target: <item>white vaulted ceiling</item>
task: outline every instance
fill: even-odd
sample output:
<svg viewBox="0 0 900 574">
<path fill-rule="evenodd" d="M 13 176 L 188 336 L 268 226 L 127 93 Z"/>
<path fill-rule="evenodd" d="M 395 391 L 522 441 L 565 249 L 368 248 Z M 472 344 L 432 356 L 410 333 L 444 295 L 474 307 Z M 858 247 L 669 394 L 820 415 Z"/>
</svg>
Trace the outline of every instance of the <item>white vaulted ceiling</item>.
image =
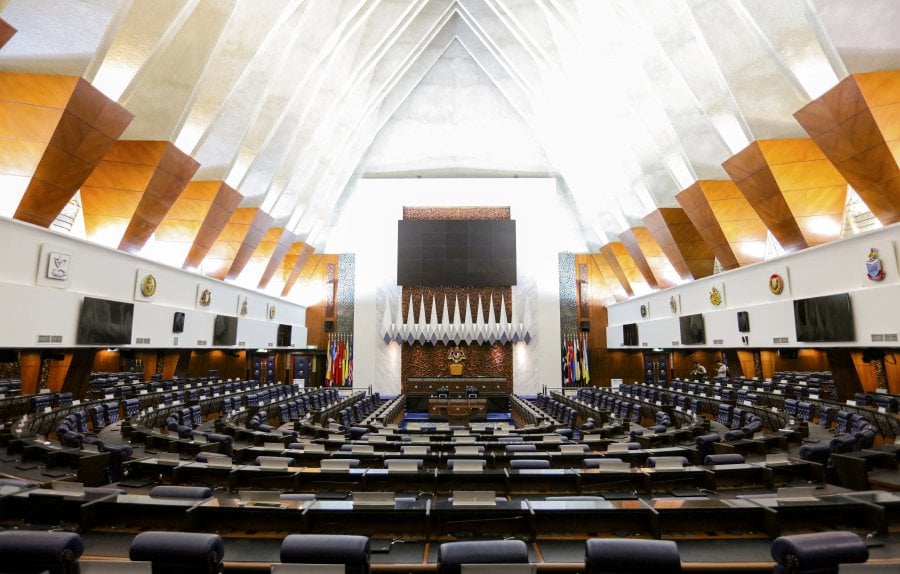
<svg viewBox="0 0 900 574">
<path fill-rule="evenodd" d="M 136 116 L 121 139 L 171 141 L 201 164 L 195 179 L 223 179 L 243 194 L 243 206 L 260 207 L 312 246 L 323 248 L 346 195 L 359 177 L 555 176 L 578 207 L 588 243 L 605 243 L 658 207 L 677 207 L 674 195 L 698 179 L 727 179 L 721 163 L 756 139 L 807 136 L 791 115 L 849 73 L 900 68 L 900 2 L 889 0 L 427 0 L 0 0 L 0 16 L 19 31 L 0 53 L 0 70 L 81 75 Z"/>
</svg>

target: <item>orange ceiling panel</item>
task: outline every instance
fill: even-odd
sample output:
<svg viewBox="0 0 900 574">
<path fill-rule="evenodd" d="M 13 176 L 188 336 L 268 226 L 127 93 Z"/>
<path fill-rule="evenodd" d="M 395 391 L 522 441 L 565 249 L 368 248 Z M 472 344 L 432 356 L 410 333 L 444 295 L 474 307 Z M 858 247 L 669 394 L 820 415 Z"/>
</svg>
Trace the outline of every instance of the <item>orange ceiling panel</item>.
<svg viewBox="0 0 900 574">
<path fill-rule="evenodd" d="M 303 270 L 312 256 L 314 251 L 313 247 L 307 244 L 300 242 L 292 244 L 285 257 L 281 267 L 281 277 L 284 285 L 280 296 L 286 297 L 297 282 Z"/>
<path fill-rule="evenodd" d="M 643 222 L 666 256 L 675 270 L 683 280 L 697 279 L 711 275 L 714 267 L 714 256 L 711 250 L 682 208 L 660 208 L 643 217 Z"/>
<path fill-rule="evenodd" d="M 635 228 L 631 228 L 625 230 L 618 235 L 620 241 L 625 248 L 644 280 L 650 287 L 655 289 L 660 287 L 657 280 L 645 255 L 639 245 L 639 240 L 636 234 Z"/>
<path fill-rule="evenodd" d="M 666 253 L 648 228 L 637 226 L 627 230 L 636 242 L 631 246 L 623 241 L 634 259 L 634 248 L 636 247 L 646 262 L 658 287 L 667 288 L 677 285 L 680 280 L 680 276 L 669 259 Z M 653 282 L 647 281 L 652 286 Z"/>
<path fill-rule="evenodd" d="M 240 204 L 242 196 L 235 190 L 222 181 L 202 181 L 189 184 L 186 190 L 189 198 L 200 202 L 209 200 L 210 202 L 200 228 L 193 240 L 190 250 L 182 266 L 186 268 L 199 268 L 208 253 Z"/>
<path fill-rule="evenodd" d="M 227 224 L 222 228 L 221 232 L 203 260 L 202 273 L 218 279 L 223 279 L 227 276 L 234 262 L 249 236 L 254 248 L 264 233 L 254 226 L 258 214 L 264 214 L 259 220 L 260 223 L 271 222 L 271 218 L 260 209 L 255 207 L 251 208 L 236 208 Z M 246 257 L 252 254 L 252 249 Z"/>
<path fill-rule="evenodd" d="M 227 274 L 227 278 L 234 279 L 238 277 L 243 271 L 267 233 L 273 221 L 273 217 L 260 209 L 256 213 Z"/>
<path fill-rule="evenodd" d="M 900 70 L 851 74 L 833 88 L 795 113 L 795 117 L 844 178 L 857 192 L 876 217 L 885 225 L 900 221 L 900 169 L 898 163 L 900 146 Z"/>
<path fill-rule="evenodd" d="M 285 259 L 295 243 L 296 238 L 296 234 L 284 228 L 271 228 L 257 250 L 257 254 L 260 254 L 265 261 L 265 267 L 256 288 L 265 289 L 268 285 L 272 278 L 276 276 L 277 272 L 283 265 Z"/>
<path fill-rule="evenodd" d="M 811 139 L 758 140 L 722 164 L 747 200 L 785 250 L 792 251 L 839 238 L 847 188 L 846 181 Z"/>
<path fill-rule="evenodd" d="M 27 178 L 28 182 L 20 198 L 6 201 L 7 205 L 15 205 L 15 212 L 3 214 L 44 227 L 49 226 L 72 197 L 84 183 L 133 118 L 127 110 L 101 93 L 82 78 L 39 74 L 0 73 L 0 152 L 3 175 Z"/>
<path fill-rule="evenodd" d="M 16 34 L 17 30 L 7 22 L 0 17 L 0 49 Z"/>
</svg>

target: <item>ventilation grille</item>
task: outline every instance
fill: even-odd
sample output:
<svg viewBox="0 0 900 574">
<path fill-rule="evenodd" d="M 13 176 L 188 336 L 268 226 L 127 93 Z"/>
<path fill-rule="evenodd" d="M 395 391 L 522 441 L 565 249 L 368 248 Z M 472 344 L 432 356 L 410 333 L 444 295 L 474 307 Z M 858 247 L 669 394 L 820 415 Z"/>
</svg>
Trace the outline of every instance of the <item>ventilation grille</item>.
<svg viewBox="0 0 900 574">
<path fill-rule="evenodd" d="M 173 339 L 173 345 L 178 345 L 179 339 L 179 337 L 178 336 L 174 336 Z"/>
<path fill-rule="evenodd" d="M 37 340 L 38 343 L 48 344 L 59 343 L 63 343 L 63 337 L 60 335 L 38 335 Z"/>
<path fill-rule="evenodd" d="M 238 346 L 242 346 L 240 347 L 246 346 L 245 342 L 243 341 L 238 341 Z"/>
<path fill-rule="evenodd" d="M 137 338 L 136 339 L 136 344 L 150 344 L 151 340 L 149 337 L 143 338 L 139 337 Z"/>
<path fill-rule="evenodd" d="M 207 340 L 197 340 L 197 345 L 204 346 L 205 346 L 208 344 Z"/>
<path fill-rule="evenodd" d="M 722 339 L 714 339 L 713 342 L 714 345 L 719 345 L 724 344 L 724 340 Z"/>
<path fill-rule="evenodd" d="M 773 343 L 776 344 L 786 344 L 789 342 L 788 337 L 775 337 L 777 338 L 773 338 Z"/>
<path fill-rule="evenodd" d="M 886 333 L 884 334 L 871 334 L 871 342 L 898 342 L 898 335 L 895 333 Z"/>
<path fill-rule="evenodd" d="M 680 345 L 680 341 L 672 341 L 672 345 L 675 346 Z"/>
</svg>

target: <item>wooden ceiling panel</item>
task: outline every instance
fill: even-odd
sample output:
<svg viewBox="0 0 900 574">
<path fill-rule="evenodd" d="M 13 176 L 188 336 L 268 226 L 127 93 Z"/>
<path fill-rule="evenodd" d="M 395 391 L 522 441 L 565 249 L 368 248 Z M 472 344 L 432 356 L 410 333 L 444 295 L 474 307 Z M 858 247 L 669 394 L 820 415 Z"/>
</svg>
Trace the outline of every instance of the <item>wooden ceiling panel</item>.
<svg viewBox="0 0 900 574">
<path fill-rule="evenodd" d="M 646 258 L 639 245 L 639 240 L 636 232 L 636 228 L 631 228 L 625 230 L 619 234 L 619 238 L 644 280 L 650 287 L 655 289 L 660 287 Z"/>
<path fill-rule="evenodd" d="M 895 194 L 896 186 L 893 182 L 898 176 L 898 157 L 892 146 L 900 137 L 900 69 L 849 75 L 833 88 L 794 114 L 796 119 L 815 140 L 819 147 L 849 184 L 853 187 L 876 217 L 885 225 L 900 221 L 900 195 Z"/>
<path fill-rule="evenodd" d="M 82 79 L 75 76 L 64 76 L 45 74 L 38 74 L 7 72 L 0 72 L 0 94 L 2 94 L 2 100 L 58 109 L 62 110 L 66 108 L 78 82 Z"/>
<path fill-rule="evenodd" d="M 239 254 L 242 259 L 241 266 L 242 268 L 265 232 L 259 228 L 270 225 L 273 218 L 258 208 L 236 208 L 228 222 L 224 227 L 203 261 L 202 268 L 203 273 L 219 279 L 224 279 L 229 273 Z M 213 268 L 214 272 L 208 272 L 209 268 Z"/>
<path fill-rule="evenodd" d="M 125 232 L 118 247 L 121 250 L 133 253 L 139 252 L 149 239 L 156 228 L 163 220 L 186 187 L 194 173 L 199 169 L 199 163 L 169 142 L 165 142 L 162 153 L 154 170 L 154 174 L 143 193 L 141 201 L 136 210 L 132 223 Z M 134 146 L 140 148 L 144 146 Z"/>
<path fill-rule="evenodd" d="M 140 192 L 146 188 L 154 174 L 154 170 L 152 166 L 132 164 L 117 161 L 103 160 L 98 165 L 85 182 L 85 186 L 92 187 L 133 191 Z"/>
<path fill-rule="evenodd" d="M 0 49 L 14 36 L 17 31 L 14 27 L 0 17 Z"/>
<path fill-rule="evenodd" d="M 107 215 L 117 217 L 131 218 L 141 199 L 141 193 L 114 189 L 83 187 L 82 192 L 82 205 L 86 217 Z"/>
<path fill-rule="evenodd" d="M 606 259 L 602 253 L 592 253 L 591 257 L 599 274 L 599 279 L 605 287 L 605 291 L 611 299 L 607 298 L 608 303 L 620 302 L 627 300 L 628 296 Z"/>
<path fill-rule="evenodd" d="M 650 229 L 646 227 L 632 227 L 631 231 L 637 240 L 637 246 L 648 264 L 657 284 L 661 288 L 668 288 L 677 285 L 682 277 L 673 265 L 662 246 L 658 243 Z"/>
<path fill-rule="evenodd" d="M 271 228 L 257 250 L 258 253 L 263 254 L 268 252 L 268 256 L 262 255 L 267 259 L 266 264 L 257 286 L 258 289 L 265 289 L 271 280 L 282 266 L 287 254 L 295 243 L 296 238 L 296 234 L 284 228 Z"/>
<path fill-rule="evenodd" d="M 292 244 L 284 260 L 282 267 L 282 275 L 284 282 L 284 286 L 281 292 L 281 296 L 287 297 L 298 280 L 303 270 L 312 256 L 314 251 L 313 247 L 301 242 Z"/>
<path fill-rule="evenodd" d="M 204 219 L 200 229 L 195 238 L 190 251 L 183 264 L 183 268 L 199 268 L 204 258 L 231 218 L 241 201 L 243 197 L 235 190 L 222 181 L 212 182 L 193 182 L 187 187 L 191 188 L 198 184 L 198 189 L 189 189 L 192 196 L 209 192 L 210 183 L 215 184 L 215 195 Z"/>
<path fill-rule="evenodd" d="M 34 142 L 49 143 L 61 118 L 64 114 L 64 109 L 49 108 L 16 102 L 0 100 L 0 138 L 11 140 L 20 140 Z"/>
<path fill-rule="evenodd" d="M 4 153 L 0 153 L 0 174 L 14 175 L 30 177 L 34 172 L 38 165 L 45 149 L 46 145 L 43 143 L 14 139 L 1 142 L 0 145 Z"/>
<path fill-rule="evenodd" d="M 791 251 L 840 238 L 841 226 L 828 225 L 827 221 L 837 212 L 842 213 L 846 196 L 846 181 L 813 140 L 807 139 L 758 140 L 723 164 L 746 199 L 785 250 Z M 752 163 L 759 169 L 750 175 L 746 169 L 734 171 L 730 168 L 736 163 L 746 166 Z M 734 160 L 745 154 L 752 159 L 741 161 Z M 814 197 L 817 201 L 806 201 Z M 840 206 L 836 212 L 834 205 Z M 743 179 L 736 178 L 743 174 Z M 797 219 L 802 216 L 802 223 Z"/>
<path fill-rule="evenodd" d="M 29 182 L 16 210 L 14 218 L 47 228 L 55 220 L 56 214 L 51 220 L 49 213 L 55 211 L 57 215 L 71 198 L 73 194 L 69 189 L 57 187 L 51 183 L 32 178 Z"/>
<path fill-rule="evenodd" d="M 274 218 L 260 209 L 256 213 L 248 231 L 244 238 L 231 266 L 226 277 L 232 279 L 239 277 L 259 245 L 262 241 L 272 223 Z"/>
<path fill-rule="evenodd" d="M 50 225 L 71 198 L 85 182 L 113 143 L 121 134 L 133 117 L 129 112 L 99 92 L 83 79 L 75 77 L 28 74 L 0 73 L 0 131 L 6 138 L 0 145 L 0 155 L 15 154 L 23 148 L 13 140 L 47 143 L 37 164 L 33 165 L 32 178 L 13 215 L 18 219 L 46 227 Z M 33 157 L 29 156 L 28 163 L 33 164 Z"/>
<path fill-rule="evenodd" d="M 699 181 L 676 194 L 676 199 L 683 208 L 686 215 L 692 224 L 714 255 L 725 269 L 737 268 L 739 264 L 717 220 L 705 193 L 703 184 Z M 707 184 L 707 189 L 713 189 L 718 186 Z"/>
<path fill-rule="evenodd" d="M 617 257 L 612 243 L 601 246 L 600 251 L 617 281 L 628 297 L 634 296 L 635 293 Z"/>
<path fill-rule="evenodd" d="M 895 103 L 877 107 L 871 109 L 871 117 L 876 124 L 880 134 L 886 142 L 890 142 L 900 140 L 900 103 Z"/>
<path fill-rule="evenodd" d="M 165 242 L 192 243 L 201 226 L 202 217 L 195 221 L 191 221 L 184 219 L 166 219 L 159 225 L 154 233 L 157 242 Z"/>
</svg>

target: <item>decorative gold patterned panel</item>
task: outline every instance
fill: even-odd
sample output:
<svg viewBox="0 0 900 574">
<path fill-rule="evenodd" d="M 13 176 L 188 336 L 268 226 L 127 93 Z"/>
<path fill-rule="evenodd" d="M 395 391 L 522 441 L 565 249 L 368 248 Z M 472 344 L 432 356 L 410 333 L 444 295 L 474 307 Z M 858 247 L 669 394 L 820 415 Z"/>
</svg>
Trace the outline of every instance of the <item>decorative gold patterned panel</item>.
<svg viewBox="0 0 900 574">
<path fill-rule="evenodd" d="M 481 376 L 490 377 L 504 377 L 507 381 L 506 393 L 512 393 L 513 385 L 512 345 L 496 343 L 492 345 L 468 345 L 463 342 L 460 346 L 466 354 L 462 376 L 471 377 Z M 449 375 L 449 362 L 447 354 L 452 344 L 448 347 L 442 343 L 421 345 L 417 343 L 413 345 L 404 345 L 401 360 L 401 392 L 406 392 L 407 382 L 410 377 L 435 377 Z M 452 377 L 448 377 L 448 381 L 452 381 Z"/>
</svg>

